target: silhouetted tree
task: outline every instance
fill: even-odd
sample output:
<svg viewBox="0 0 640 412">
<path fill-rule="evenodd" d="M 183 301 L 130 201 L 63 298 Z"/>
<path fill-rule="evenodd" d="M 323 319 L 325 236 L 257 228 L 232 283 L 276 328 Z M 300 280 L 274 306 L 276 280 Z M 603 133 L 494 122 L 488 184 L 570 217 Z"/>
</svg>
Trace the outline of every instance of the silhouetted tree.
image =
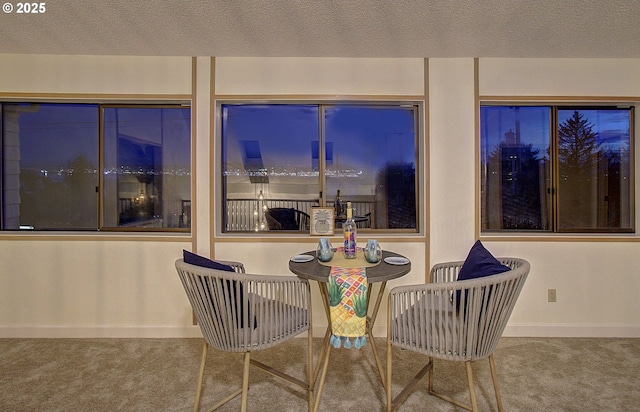
<svg viewBox="0 0 640 412">
<path fill-rule="evenodd" d="M 573 116 L 558 126 L 558 143 L 559 159 L 561 175 L 565 178 L 570 177 L 576 179 L 588 179 L 592 177 L 594 169 L 601 151 L 597 133 L 593 131 L 593 124 L 588 121 L 579 111 L 574 111 Z"/>
<path fill-rule="evenodd" d="M 606 157 L 601 149 L 597 134 L 593 129 L 594 125 L 584 118 L 583 114 L 576 110 L 571 117 L 558 125 L 558 155 L 560 180 L 559 185 L 559 199 L 560 221 L 561 227 L 570 228 L 576 228 L 593 227 L 595 215 L 592 205 L 592 197 L 593 187 L 597 179 L 598 163 Z"/>
</svg>

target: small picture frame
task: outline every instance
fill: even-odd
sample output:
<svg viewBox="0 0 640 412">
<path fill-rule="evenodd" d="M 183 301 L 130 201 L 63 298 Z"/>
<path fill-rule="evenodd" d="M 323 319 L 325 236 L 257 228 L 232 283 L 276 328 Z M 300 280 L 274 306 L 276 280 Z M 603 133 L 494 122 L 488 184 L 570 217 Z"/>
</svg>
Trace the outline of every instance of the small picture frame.
<svg viewBox="0 0 640 412">
<path fill-rule="evenodd" d="M 311 211 L 310 234 L 322 236 L 327 235 L 334 235 L 334 209 L 331 207 L 311 207 Z"/>
</svg>

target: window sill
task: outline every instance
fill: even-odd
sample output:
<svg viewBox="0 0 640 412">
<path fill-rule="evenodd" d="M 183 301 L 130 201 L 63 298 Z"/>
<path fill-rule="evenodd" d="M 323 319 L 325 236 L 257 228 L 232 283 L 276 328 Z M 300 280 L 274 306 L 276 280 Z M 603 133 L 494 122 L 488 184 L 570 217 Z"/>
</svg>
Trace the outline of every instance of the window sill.
<svg viewBox="0 0 640 412">
<path fill-rule="evenodd" d="M 166 232 L 82 232 L 77 231 L 51 232 L 40 232 L 6 231 L 0 233 L 0 241 L 5 240 L 67 240 L 72 241 L 76 240 L 85 241 L 178 241 L 192 241 L 192 233 Z"/>
<path fill-rule="evenodd" d="M 496 234 L 485 234 L 480 234 L 479 239 L 482 241 L 523 241 L 527 242 L 536 241 L 565 242 L 640 242 L 640 235 L 636 233 L 618 233 L 604 234 L 600 233 L 578 234 L 556 233 L 535 234 L 533 233 L 518 233 L 508 234 L 504 233 Z"/>
</svg>

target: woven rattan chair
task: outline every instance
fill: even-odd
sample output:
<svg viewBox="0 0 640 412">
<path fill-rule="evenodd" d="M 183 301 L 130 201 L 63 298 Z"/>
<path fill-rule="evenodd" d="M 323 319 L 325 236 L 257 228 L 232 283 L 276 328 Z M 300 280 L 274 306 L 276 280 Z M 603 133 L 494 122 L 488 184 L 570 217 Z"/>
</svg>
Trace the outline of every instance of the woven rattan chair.
<svg viewBox="0 0 640 412">
<path fill-rule="evenodd" d="M 406 398 L 425 374 L 429 372 L 428 393 L 473 412 L 478 410 L 471 365 L 475 361 L 488 358 L 499 412 L 503 410 L 493 353 L 504 330 L 530 269 L 529 263 L 523 259 L 511 258 L 497 258 L 502 263 L 512 269 L 496 275 L 460 281 L 455 281 L 464 261 L 436 264 L 430 272 L 431 283 L 418 285 L 394 287 L 389 294 L 388 314 L 387 371 L 386 385 L 387 399 L 387 412 L 396 409 Z M 471 406 L 459 402 L 448 396 L 434 391 L 433 386 L 433 358 L 465 362 Z M 416 352 L 428 356 L 428 362 L 393 400 L 392 393 L 392 347 Z"/>
<path fill-rule="evenodd" d="M 312 367 L 312 344 L 310 287 L 308 281 L 292 276 L 253 275 L 244 273 L 244 266 L 239 262 L 217 261 L 235 268 L 235 272 L 206 268 L 185 263 L 181 258 L 174 263 L 195 314 L 204 338 L 204 343 L 193 411 L 199 411 L 205 365 L 209 346 L 221 351 L 244 353 L 243 383 L 241 388 L 220 401 L 208 410 L 213 411 L 242 393 L 241 410 L 246 411 L 250 365 L 252 365 L 303 388 L 307 393 L 310 411 L 313 402 Z M 284 373 L 251 358 L 252 352 L 273 347 L 298 335 L 308 330 L 307 347 L 306 381 Z"/>
</svg>

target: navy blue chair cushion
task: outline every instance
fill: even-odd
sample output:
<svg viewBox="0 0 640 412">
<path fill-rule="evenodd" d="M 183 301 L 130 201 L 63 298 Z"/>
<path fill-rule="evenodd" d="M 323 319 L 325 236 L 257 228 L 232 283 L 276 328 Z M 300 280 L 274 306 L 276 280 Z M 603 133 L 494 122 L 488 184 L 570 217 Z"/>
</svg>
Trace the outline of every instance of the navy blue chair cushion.
<svg viewBox="0 0 640 412">
<path fill-rule="evenodd" d="M 505 272 L 511 270 L 511 268 L 499 262 L 484 246 L 479 239 L 474 244 L 469 253 L 459 272 L 457 280 L 459 281 L 489 276 Z M 461 291 L 457 291 L 457 305 L 459 310 L 461 300 Z"/>
<path fill-rule="evenodd" d="M 223 264 L 202 256 L 183 249 L 183 259 L 185 263 L 207 268 L 233 272 L 235 272 L 234 268 L 228 265 Z M 244 327 L 244 322 L 242 301 L 244 293 L 242 285 L 235 281 L 227 281 L 228 283 L 230 293 L 233 293 L 234 297 L 238 297 L 236 304 L 237 321 L 240 328 Z M 225 299 L 231 299 L 231 297 L 225 297 Z"/>
<path fill-rule="evenodd" d="M 220 263 L 200 255 L 190 252 L 186 250 L 183 250 L 183 259 L 185 263 L 207 268 L 222 270 L 228 271 L 235 272 L 234 268 L 228 265 L 222 264 Z"/>
</svg>

